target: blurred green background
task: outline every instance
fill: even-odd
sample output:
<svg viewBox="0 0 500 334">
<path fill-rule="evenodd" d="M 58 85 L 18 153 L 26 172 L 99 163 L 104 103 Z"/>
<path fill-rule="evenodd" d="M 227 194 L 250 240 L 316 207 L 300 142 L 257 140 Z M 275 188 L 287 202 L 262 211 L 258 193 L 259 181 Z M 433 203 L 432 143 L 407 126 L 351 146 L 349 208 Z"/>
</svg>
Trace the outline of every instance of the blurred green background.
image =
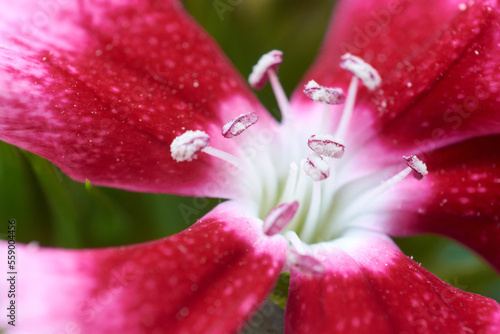
<svg viewBox="0 0 500 334">
<path fill-rule="evenodd" d="M 220 201 L 213 198 L 206 210 L 198 212 L 186 222 L 179 209 L 183 204 L 193 208 L 193 198 L 164 195 L 136 193 L 85 185 L 71 180 L 50 163 L 34 155 L 7 144 L 0 142 L 0 216 L 5 226 L 0 233 L 5 239 L 8 219 L 17 219 L 17 241 L 22 242 L 36 241 L 45 246 L 77 248 L 111 246 L 136 243 L 163 237 L 184 229 Z M 248 77 L 252 67 L 262 54 L 272 49 L 283 50 L 285 60 L 280 69 L 280 77 L 286 92 L 290 95 L 316 54 L 328 24 L 333 2 L 329 0 L 222 0 L 218 1 L 184 0 L 185 7 L 217 41 L 244 77 Z M 402 250 L 435 274 L 449 283 L 462 289 L 488 296 L 500 301 L 500 279 L 483 261 L 453 242 L 432 235 L 397 240 Z M 272 111 L 277 108 L 270 86 L 257 93 L 262 102 Z"/>
</svg>

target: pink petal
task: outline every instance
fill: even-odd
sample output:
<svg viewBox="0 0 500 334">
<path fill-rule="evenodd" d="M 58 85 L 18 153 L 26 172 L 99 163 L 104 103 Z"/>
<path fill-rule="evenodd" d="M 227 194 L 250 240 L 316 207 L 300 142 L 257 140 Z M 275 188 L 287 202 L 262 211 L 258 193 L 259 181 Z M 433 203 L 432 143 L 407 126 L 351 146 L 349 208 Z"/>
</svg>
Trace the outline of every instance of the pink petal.
<svg viewBox="0 0 500 334">
<path fill-rule="evenodd" d="M 262 235 L 262 224 L 244 216 L 225 202 L 192 227 L 174 236 L 140 245 L 94 250 L 67 250 L 44 248 L 27 245 L 17 245 L 18 279 L 16 302 L 18 307 L 18 319 L 15 328 L 9 328 L 9 333 L 153 333 L 236 333 L 253 311 L 265 300 L 281 271 L 285 259 L 286 243 L 283 237 L 270 238 Z M 1 296 L 1 309 L 6 310 L 7 294 Z M 4 241 L 1 249 L 8 250 Z"/>
<path fill-rule="evenodd" d="M 445 283 L 403 254 L 388 237 L 370 232 L 356 232 L 330 243 L 318 245 L 315 249 L 316 256 L 322 260 L 327 271 L 322 278 L 311 276 L 292 270 L 291 275 L 290 291 L 285 318 L 285 333 L 424 333 L 498 333 L 500 329 L 500 305 L 491 299 L 459 290 Z"/>
<path fill-rule="evenodd" d="M 371 93 L 365 88 L 361 88 L 346 142 L 347 147 L 354 141 L 359 145 L 372 144 L 366 151 L 375 152 L 374 157 L 380 155 L 375 148 L 382 146 L 385 151 L 392 151 L 394 159 L 399 159 L 402 152 L 407 154 L 416 149 L 429 150 L 479 135 L 498 133 L 500 118 L 497 108 L 500 98 L 500 61 L 498 57 L 500 53 L 500 16 L 496 1 L 485 0 L 470 2 L 451 0 L 437 2 L 428 0 L 402 1 L 379 0 L 365 1 L 342 1 L 338 7 L 324 46 L 315 64 L 303 81 L 319 80 L 326 85 L 339 85 L 346 89 L 351 74 L 339 69 L 340 57 L 346 52 L 351 52 L 371 64 L 379 73 L 382 79 L 381 88 Z M 310 110 L 316 107 L 297 90 L 293 100 L 294 110 Z"/>
<path fill-rule="evenodd" d="M 400 236 L 424 233 L 436 233 L 455 239 L 476 251 L 492 264 L 496 269 L 500 271 L 500 149 L 500 135 L 473 139 L 460 144 L 431 152 L 425 158 L 430 173 L 421 181 L 403 182 L 393 189 L 392 200 L 387 202 L 385 209 L 390 215 L 379 217 L 373 217 L 375 221 L 371 222 L 370 228 L 375 228 L 390 234 Z"/>
<path fill-rule="evenodd" d="M 271 120 L 226 58 L 208 35 L 203 32 L 184 11 L 177 0 L 155 2 L 134 0 L 109 2 L 55 2 L 49 6 L 31 0 L 23 0 L 2 8 L 0 17 L 0 139 L 47 158 L 76 180 L 83 181 L 87 178 L 94 184 L 139 191 L 229 197 L 233 195 L 235 182 L 224 181 L 232 178 L 224 162 L 204 155 L 194 162 L 177 163 L 170 156 L 169 147 L 174 138 L 188 130 L 202 130 L 211 135 L 211 145 L 237 155 L 238 149 L 232 141 L 225 140 L 220 133 L 223 124 L 244 112 L 256 112 L 263 120 Z M 222 171 L 223 175 L 217 175 L 214 171 Z"/>
</svg>

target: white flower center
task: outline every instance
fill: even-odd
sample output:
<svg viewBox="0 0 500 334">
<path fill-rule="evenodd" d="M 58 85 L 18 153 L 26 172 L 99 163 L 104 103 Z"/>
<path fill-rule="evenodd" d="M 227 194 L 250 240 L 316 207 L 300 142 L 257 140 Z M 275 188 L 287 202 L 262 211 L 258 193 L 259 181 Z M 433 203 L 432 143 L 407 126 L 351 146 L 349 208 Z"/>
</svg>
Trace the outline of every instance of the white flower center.
<svg viewBox="0 0 500 334">
<path fill-rule="evenodd" d="M 348 184 L 342 179 L 348 171 L 342 165 L 344 153 L 349 154 L 349 143 L 344 140 L 354 108 L 359 84 L 363 84 L 372 90 L 382 82 L 376 70 L 359 58 L 348 54 L 342 57 L 341 67 L 354 73 L 346 95 L 338 88 L 323 87 L 311 80 L 305 87 L 304 93 L 314 101 L 325 105 L 323 115 L 317 115 L 323 121 L 312 129 L 299 128 L 290 112 L 290 106 L 276 74 L 277 67 L 282 60 L 280 51 L 273 51 L 262 58 L 251 76 L 251 85 L 260 89 L 269 80 L 272 86 L 282 113 L 283 122 L 277 130 L 275 140 L 251 158 L 239 158 L 209 146 L 208 135 L 201 131 L 190 131 L 176 138 L 172 144 L 172 156 L 179 161 L 191 161 L 201 152 L 215 156 L 239 168 L 242 172 L 242 179 L 254 180 L 258 183 L 249 187 L 244 197 L 255 205 L 255 214 L 263 221 L 263 233 L 270 236 L 281 232 L 290 242 L 287 264 L 313 275 L 321 275 L 323 271 L 320 263 L 309 251 L 307 244 L 329 240 L 338 236 L 351 225 L 352 220 L 382 193 L 408 176 L 412 171 L 417 178 L 422 178 L 427 172 L 426 166 L 415 156 L 403 157 L 408 167 L 377 187 L 368 188 L 356 186 L 356 198 L 352 199 Z M 259 134 L 248 128 L 256 123 L 258 119 L 255 113 L 241 115 L 225 124 L 221 132 L 225 138 L 244 136 L 244 140 L 257 140 Z M 326 133 L 330 119 L 330 105 L 344 103 L 344 108 L 334 134 Z"/>
</svg>

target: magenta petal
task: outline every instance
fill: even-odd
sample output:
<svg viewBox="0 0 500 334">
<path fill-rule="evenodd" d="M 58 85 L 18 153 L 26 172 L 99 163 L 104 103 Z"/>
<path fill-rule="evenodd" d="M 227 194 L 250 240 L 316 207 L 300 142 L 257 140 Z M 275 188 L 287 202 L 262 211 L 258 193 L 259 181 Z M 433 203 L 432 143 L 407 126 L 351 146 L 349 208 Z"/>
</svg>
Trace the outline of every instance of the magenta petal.
<svg viewBox="0 0 500 334">
<path fill-rule="evenodd" d="M 18 272 L 17 301 L 19 317 L 15 328 L 9 328 L 9 333 L 90 333 L 214 333 L 236 333 L 248 317 L 267 297 L 282 269 L 286 250 L 286 241 L 281 237 L 270 238 L 263 235 L 260 222 L 245 217 L 224 203 L 190 228 L 174 236 L 139 245 L 96 250 L 72 250 L 52 249 L 26 245 L 17 245 Z M 6 310 L 7 294 L 1 297 L 1 309 Z M 5 257 L 7 248 L 4 241 L 2 247 Z"/>
<path fill-rule="evenodd" d="M 403 254 L 388 237 L 379 234 L 358 232 L 326 244 L 320 244 L 314 248 L 316 256 L 323 261 L 326 271 L 325 275 L 321 278 L 306 275 L 292 269 L 290 291 L 285 318 L 285 333 L 301 334 L 312 333 L 453 333 L 498 333 L 500 329 L 500 305 L 491 299 L 462 291 L 445 283 Z"/>
<path fill-rule="evenodd" d="M 500 135 L 473 139 L 457 145 L 430 152 L 425 158 L 430 173 L 421 181 L 403 182 L 394 189 L 392 199 L 385 208 L 391 215 L 373 217 L 378 223 L 370 223 L 371 228 L 377 228 L 392 235 L 401 236 L 424 233 L 436 233 L 452 238 L 473 249 L 481 255 L 500 271 L 500 149 Z"/>
<path fill-rule="evenodd" d="M 168 0 L 157 2 L 133 0 L 112 3 L 95 1 L 55 3 L 47 7 L 34 1 L 22 0 L 3 8 L 0 16 L 0 139 L 47 158 L 76 180 L 83 181 L 87 178 L 94 184 L 139 191 L 229 197 L 234 193 L 234 182 L 224 182 L 213 172 L 228 170 L 220 160 L 204 155 L 194 162 L 178 163 L 171 158 L 169 148 L 174 138 L 188 130 L 202 130 L 211 135 L 211 146 L 237 154 L 238 148 L 220 135 L 221 126 L 243 112 L 256 112 L 262 120 L 270 120 L 245 83 L 210 37 L 202 31 L 184 11 L 177 0 Z"/>
<path fill-rule="evenodd" d="M 429 150 L 456 142 L 466 138 L 498 132 L 500 117 L 497 108 L 500 98 L 500 65 L 500 36 L 499 32 L 500 16 L 496 1 L 485 0 L 470 2 L 452 0 L 444 1 L 417 0 L 409 1 L 375 0 L 367 1 L 356 0 L 340 2 L 322 51 L 304 81 L 315 80 L 327 85 L 339 85 L 344 88 L 348 86 L 350 74 L 339 68 L 340 57 L 346 52 L 350 52 L 371 64 L 379 72 L 383 84 L 371 94 L 365 87 L 360 90 L 350 129 L 347 134 L 346 144 L 351 146 L 354 139 L 359 146 L 365 141 L 395 153 L 394 158 L 419 150 Z M 296 110 L 310 110 L 313 105 L 298 90 L 292 100 Z M 366 151 L 378 151 L 369 146 Z"/>
</svg>

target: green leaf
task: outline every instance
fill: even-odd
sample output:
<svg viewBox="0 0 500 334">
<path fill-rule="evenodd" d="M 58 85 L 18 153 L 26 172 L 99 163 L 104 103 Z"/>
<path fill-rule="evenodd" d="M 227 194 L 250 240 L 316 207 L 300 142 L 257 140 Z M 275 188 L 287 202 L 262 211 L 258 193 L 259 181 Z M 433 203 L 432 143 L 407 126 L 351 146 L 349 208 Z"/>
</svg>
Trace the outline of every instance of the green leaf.
<svg viewBox="0 0 500 334">
<path fill-rule="evenodd" d="M 290 274 L 289 272 L 285 272 L 280 275 L 280 276 L 275 287 L 270 296 L 269 299 L 271 301 L 276 305 L 283 309 L 285 309 L 288 296 L 289 285 L 290 279 Z"/>
</svg>

